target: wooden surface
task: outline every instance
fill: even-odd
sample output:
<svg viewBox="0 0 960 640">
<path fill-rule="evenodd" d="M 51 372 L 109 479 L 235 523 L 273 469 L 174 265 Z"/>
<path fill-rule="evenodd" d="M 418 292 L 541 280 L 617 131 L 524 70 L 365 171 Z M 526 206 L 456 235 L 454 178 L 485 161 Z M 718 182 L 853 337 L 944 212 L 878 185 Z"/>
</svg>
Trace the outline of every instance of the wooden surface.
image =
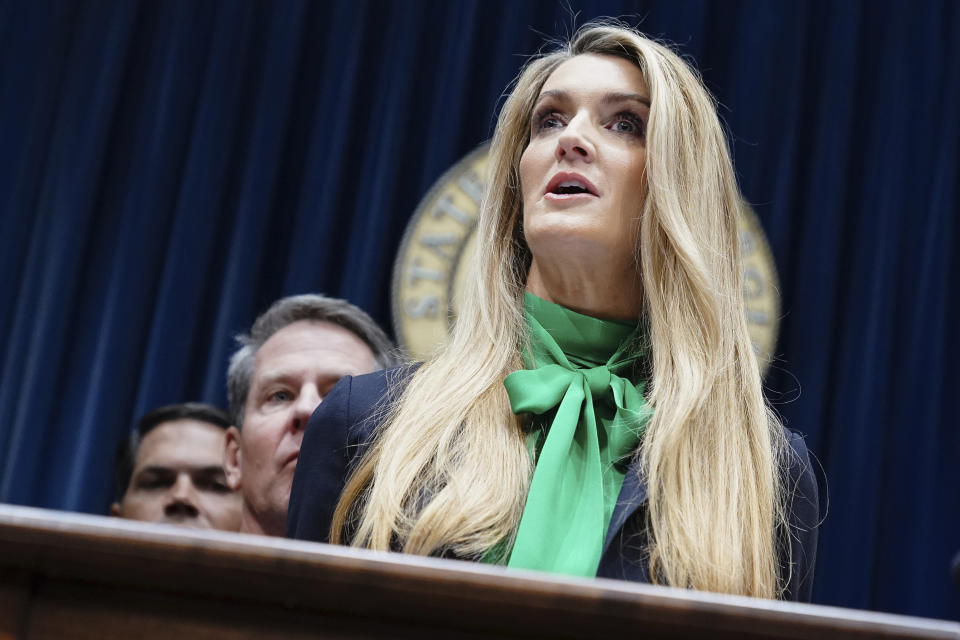
<svg viewBox="0 0 960 640">
<path fill-rule="evenodd" d="M 960 626 L 956 623 L 833 608 L 694 592 L 608 580 L 581 580 L 460 562 L 377 553 L 319 544 L 145 524 L 109 518 L 0 505 L 0 639 L 75 638 L 375 638 L 575 638 L 579 637 L 720 638 L 960 638 Z"/>
</svg>

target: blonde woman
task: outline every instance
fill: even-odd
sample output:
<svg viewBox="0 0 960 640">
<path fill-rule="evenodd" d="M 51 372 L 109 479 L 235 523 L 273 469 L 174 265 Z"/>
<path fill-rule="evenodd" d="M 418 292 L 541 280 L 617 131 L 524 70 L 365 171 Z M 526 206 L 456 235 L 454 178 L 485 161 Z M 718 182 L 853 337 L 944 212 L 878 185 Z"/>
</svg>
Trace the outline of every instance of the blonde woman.
<svg viewBox="0 0 960 640">
<path fill-rule="evenodd" d="M 765 404 L 758 367 L 748 334 L 741 291 L 736 213 L 740 196 L 715 105 L 694 71 L 669 49 L 623 26 L 595 23 L 580 29 L 568 46 L 528 62 L 500 114 L 490 152 L 490 187 L 479 218 L 476 271 L 447 347 L 421 366 L 342 380 L 316 412 L 306 432 L 291 499 L 288 535 L 373 549 L 458 558 L 582 576 L 601 576 L 768 598 L 809 599 L 818 522 L 817 489 L 802 440 L 784 429 Z"/>
</svg>

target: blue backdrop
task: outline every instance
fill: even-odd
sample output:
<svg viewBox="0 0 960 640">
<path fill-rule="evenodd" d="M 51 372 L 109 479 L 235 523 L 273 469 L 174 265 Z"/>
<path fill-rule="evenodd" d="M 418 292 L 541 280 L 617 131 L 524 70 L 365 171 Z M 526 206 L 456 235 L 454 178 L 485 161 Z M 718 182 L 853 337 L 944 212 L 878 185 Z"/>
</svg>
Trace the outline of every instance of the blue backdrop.
<svg viewBox="0 0 960 640">
<path fill-rule="evenodd" d="M 569 32 L 571 9 L 551 1 L 255 2 L 243 1 L 25 1 L 0 4 L 0 501 L 102 513 L 110 501 L 112 453 L 137 416 L 159 404 L 189 399 L 225 402 L 224 372 L 232 336 L 278 296 L 311 290 L 347 297 L 388 326 L 391 264 L 406 222 L 432 181 L 489 135 L 502 90 L 544 38 Z M 742 188 L 766 227 L 781 277 L 784 317 L 769 393 L 791 427 L 804 433 L 825 470 L 831 501 L 822 531 L 815 597 L 817 602 L 943 617 L 960 618 L 960 596 L 950 585 L 947 564 L 960 547 L 960 431 L 952 408 L 959 392 L 960 250 L 957 183 L 960 176 L 960 4 L 955 2 L 569 1 L 580 22 L 599 15 L 624 16 L 650 33 L 677 42 L 696 60 L 729 128 Z"/>
</svg>

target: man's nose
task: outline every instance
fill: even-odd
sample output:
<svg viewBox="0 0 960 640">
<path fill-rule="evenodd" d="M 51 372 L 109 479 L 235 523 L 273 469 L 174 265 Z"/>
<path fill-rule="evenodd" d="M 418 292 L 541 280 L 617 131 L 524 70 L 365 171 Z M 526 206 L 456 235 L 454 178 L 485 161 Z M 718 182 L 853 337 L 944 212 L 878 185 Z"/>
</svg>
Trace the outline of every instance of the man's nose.
<svg viewBox="0 0 960 640">
<path fill-rule="evenodd" d="M 577 114 L 567 125 L 557 139 L 557 147 L 555 151 L 556 159 L 577 160 L 592 162 L 594 158 L 595 148 L 591 140 L 592 133 L 590 129 L 588 116 L 584 114 Z"/>
<path fill-rule="evenodd" d="M 307 385 L 301 391 L 294 407 L 294 411 L 291 423 L 292 428 L 296 431 L 303 431 L 316 407 L 321 403 L 322 399 L 316 387 L 312 385 Z"/>
<path fill-rule="evenodd" d="M 164 508 L 165 515 L 169 517 L 185 517 L 194 518 L 200 515 L 195 504 L 196 498 L 195 493 L 195 489 L 191 480 L 187 474 L 179 474 L 175 483 L 171 488 L 168 501 Z"/>
</svg>

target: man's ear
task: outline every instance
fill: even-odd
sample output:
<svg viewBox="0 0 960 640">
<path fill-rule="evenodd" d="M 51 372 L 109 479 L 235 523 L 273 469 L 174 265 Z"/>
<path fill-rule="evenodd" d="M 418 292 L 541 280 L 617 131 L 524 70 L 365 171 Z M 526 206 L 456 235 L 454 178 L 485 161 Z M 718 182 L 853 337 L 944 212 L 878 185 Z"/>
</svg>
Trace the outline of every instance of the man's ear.
<svg viewBox="0 0 960 640">
<path fill-rule="evenodd" d="M 241 479 L 242 453 L 240 443 L 241 434 L 235 426 L 231 426 L 226 430 L 225 439 L 224 469 L 227 485 L 235 491 L 241 488 Z"/>
<path fill-rule="evenodd" d="M 119 502 L 113 502 L 110 507 L 109 514 L 113 517 L 121 517 L 121 507 Z"/>
</svg>

